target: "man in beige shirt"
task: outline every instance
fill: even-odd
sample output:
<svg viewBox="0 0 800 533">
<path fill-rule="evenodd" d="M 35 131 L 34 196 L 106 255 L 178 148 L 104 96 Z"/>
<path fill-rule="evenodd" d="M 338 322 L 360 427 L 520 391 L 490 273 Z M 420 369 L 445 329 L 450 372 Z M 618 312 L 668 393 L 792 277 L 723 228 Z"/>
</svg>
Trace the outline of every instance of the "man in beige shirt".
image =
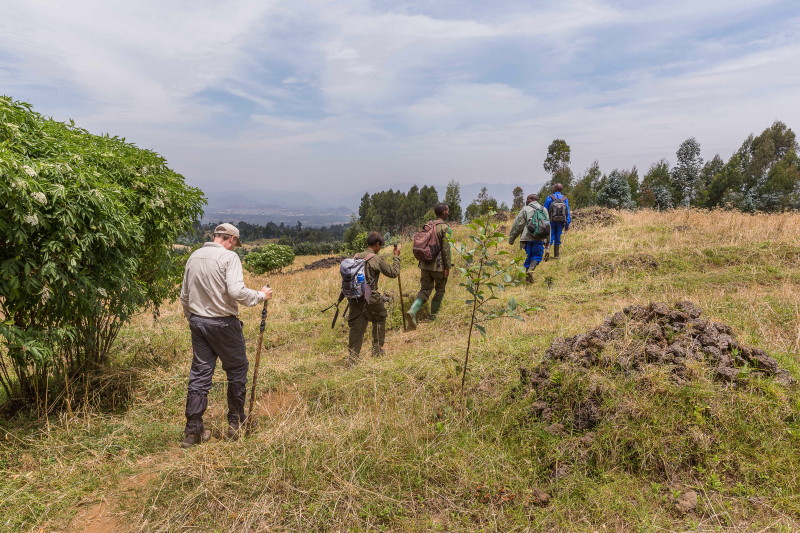
<svg viewBox="0 0 800 533">
<path fill-rule="evenodd" d="M 245 422 L 245 406 L 248 363 L 241 322 L 238 318 L 238 303 L 251 307 L 272 297 L 272 288 L 264 287 L 259 291 L 247 288 L 244 283 L 241 261 L 233 249 L 240 244 L 238 228 L 228 223 L 215 227 L 213 240 L 191 254 L 186 264 L 180 298 L 184 314 L 189 321 L 193 351 L 193 358 L 190 372 L 186 405 L 186 426 L 181 446 L 187 448 L 205 441 L 210 437 L 210 431 L 204 430 L 203 415 L 207 407 L 207 396 L 212 384 L 212 378 L 218 358 L 227 376 L 228 429 L 225 437 L 236 438 Z"/>
</svg>

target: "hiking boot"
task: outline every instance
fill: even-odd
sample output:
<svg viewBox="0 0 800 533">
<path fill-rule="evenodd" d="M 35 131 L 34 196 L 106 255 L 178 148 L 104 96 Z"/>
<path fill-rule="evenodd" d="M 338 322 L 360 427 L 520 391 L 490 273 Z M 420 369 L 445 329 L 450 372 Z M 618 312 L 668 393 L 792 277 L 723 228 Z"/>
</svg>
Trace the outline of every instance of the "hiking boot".
<svg viewBox="0 0 800 533">
<path fill-rule="evenodd" d="M 528 284 L 532 284 L 534 281 L 533 273 L 531 271 L 527 271 L 526 274 L 525 283 Z"/>
<path fill-rule="evenodd" d="M 205 430 L 201 433 L 197 433 L 185 434 L 184 438 L 180 445 L 184 449 L 206 442 L 210 439 L 211 435 L 211 430 Z"/>
<path fill-rule="evenodd" d="M 554 247 L 554 259 L 558 259 L 560 256 L 560 246 L 559 244 L 555 244 Z"/>
<path fill-rule="evenodd" d="M 346 360 L 346 366 L 347 368 L 351 368 L 358 364 L 359 358 L 360 358 L 360 354 L 358 354 L 352 351 L 350 351 Z"/>
<path fill-rule="evenodd" d="M 229 424 L 223 438 L 227 441 L 235 441 L 257 427 L 258 421 L 255 419 L 250 420 L 248 419 L 241 423 L 234 422 Z"/>
<path fill-rule="evenodd" d="M 372 350 L 372 357 L 377 358 L 377 357 L 381 357 L 385 355 L 385 351 L 383 348 L 377 347 L 373 347 Z"/>
<path fill-rule="evenodd" d="M 549 261 L 550 250 L 549 246 L 546 246 L 545 249 L 543 259 L 545 262 Z"/>
</svg>

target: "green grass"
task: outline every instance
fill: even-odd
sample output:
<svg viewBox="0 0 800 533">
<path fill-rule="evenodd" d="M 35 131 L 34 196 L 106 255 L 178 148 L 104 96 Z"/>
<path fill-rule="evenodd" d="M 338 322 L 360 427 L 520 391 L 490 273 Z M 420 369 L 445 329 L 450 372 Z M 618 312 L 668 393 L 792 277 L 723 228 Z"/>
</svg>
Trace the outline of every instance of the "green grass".
<svg viewBox="0 0 800 533">
<path fill-rule="evenodd" d="M 488 326 L 488 338 L 474 343 L 465 395 L 458 392 L 469 317 L 457 276 L 452 279 L 438 322 L 404 334 L 398 299 L 389 305 L 387 356 L 378 360 L 365 356 L 357 368 L 345 369 L 346 320 L 330 328 L 331 313 L 318 313 L 336 299 L 338 277 L 334 269 L 247 279 L 250 286 L 269 281 L 277 293 L 269 314 L 260 380 L 260 426 L 255 434 L 239 442 L 214 441 L 189 451 L 178 449 L 191 349 L 187 328 L 176 305 L 166 305 L 158 322 L 143 316 L 124 329 L 115 347 L 113 371 L 126 370 L 133 378 L 134 396 L 125 411 L 103 411 L 95 401 L 48 419 L 17 418 L 0 421 L 0 529 L 13 531 L 70 530 L 70 522 L 92 502 L 105 497 L 124 531 L 599 531 L 796 531 L 800 523 L 800 393 L 759 377 L 738 388 L 721 387 L 699 366 L 690 382 L 677 383 L 660 367 L 635 375 L 596 368 L 581 370 L 554 364 L 546 391 L 521 386 L 519 367 L 534 368 L 555 337 L 581 334 L 628 304 L 689 299 L 703 307 L 707 316 L 732 326 L 740 341 L 765 349 L 798 378 L 800 253 L 797 215 L 764 216 L 753 230 L 750 215 L 686 212 L 661 214 L 624 212 L 618 225 L 569 233 L 561 259 L 540 265 L 535 285 L 513 289 L 504 294 L 545 309 L 528 315 L 525 322 L 496 321 Z M 570 427 L 574 411 L 591 398 L 599 398 L 601 422 L 587 432 Z M 223 427 L 225 394 L 220 370 L 209 400 L 209 424 Z M 242 315 L 252 358 L 261 309 L 248 309 Z M 408 247 L 404 249 L 403 289 L 411 294 L 419 287 Z M 698 493 L 699 505 L 687 515 L 675 510 L 675 500 L 689 489 Z M 552 420 L 538 419 L 532 405 L 545 393 L 554 406 Z M 646 254 L 654 258 L 658 266 L 642 268 L 622 260 Z M 397 295 L 397 281 L 382 280 L 382 290 Z M 536 505 L 537 490 L 551 495 L 547 506 Z M 761 230 L 774 236 L 774 242 L 762 242 Z M 592 272 L 593 267 L 610 264 L 616 268 Z M 563 433 L 550 427 L 556 421 L 564 425 Z"/>
</svg>

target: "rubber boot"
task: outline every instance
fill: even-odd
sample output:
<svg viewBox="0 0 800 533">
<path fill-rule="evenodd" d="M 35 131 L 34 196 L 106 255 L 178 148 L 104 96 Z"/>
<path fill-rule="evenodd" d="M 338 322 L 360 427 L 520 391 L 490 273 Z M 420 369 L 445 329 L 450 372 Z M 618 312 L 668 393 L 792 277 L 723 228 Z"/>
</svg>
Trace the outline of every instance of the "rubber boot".
<svg viewBox="0 0 800 533">
<path fill-rule="evenodd" d="M 435 320 L 443 302 L 435 300 L 431 300 L 430 309 L 430 314 L 427 320 L 429 323 Z"/>
<path fill-rule="evenodd" d="M 560 244 L 555 244 L 554 247 L 554 259 L 558 259 L 560 256 Z"/>
<path fill-rule="evenodd" d="M 417 314 L 421 308 L 424 302 L 420 298 L 416 298 L 406 315 L 410 318 L 408 325 L 408 329 L 412 330 L 416 329 L 417 323 Z"/>
<path fill-rule="evenodd" d="M 543 259 L 545 262 L 549 261 L 550 251 L 550 245 L 546 245 L 545 248 Z"/>
</svg>

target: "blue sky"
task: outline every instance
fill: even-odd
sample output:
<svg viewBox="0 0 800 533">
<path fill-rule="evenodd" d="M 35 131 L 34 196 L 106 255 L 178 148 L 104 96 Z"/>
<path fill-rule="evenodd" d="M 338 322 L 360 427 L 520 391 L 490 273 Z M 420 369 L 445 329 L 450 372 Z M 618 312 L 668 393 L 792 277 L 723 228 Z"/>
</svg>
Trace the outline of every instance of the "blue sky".
<svg viewBox="0 0 800 533">
<path fill-rule="evenodd" d="M 579 175 L 596 159 L 604 172 L 636 165 L 642 173 L 661 157 L 673 161 L 678 144 L 692 135 L 699 140 L 706 159 L 718 153 L 726 160 L 749 133 L 759 133 L 776 119 L 800 129 L 800 4 L 795 0 L 728 0 L 643 2 L 590 0 L 553 2 L 363 1 L 81 1 L 2 0 L 0 27 L 0 92 L 33 104 L 37 111 L 61 120 L 71 118 L 90 131 L 114 133 L 160 153 L 192 184 L 209 190 L 258 189 L 276 192 L 302 190 L 333 199 L 366 189 L 410 182 L 444 185 L 447 181 L 539 184 L 546 178 L 542 165 L 550 141 L 563 137 L 572 147 L 573 171 Z"/>
</svg>

